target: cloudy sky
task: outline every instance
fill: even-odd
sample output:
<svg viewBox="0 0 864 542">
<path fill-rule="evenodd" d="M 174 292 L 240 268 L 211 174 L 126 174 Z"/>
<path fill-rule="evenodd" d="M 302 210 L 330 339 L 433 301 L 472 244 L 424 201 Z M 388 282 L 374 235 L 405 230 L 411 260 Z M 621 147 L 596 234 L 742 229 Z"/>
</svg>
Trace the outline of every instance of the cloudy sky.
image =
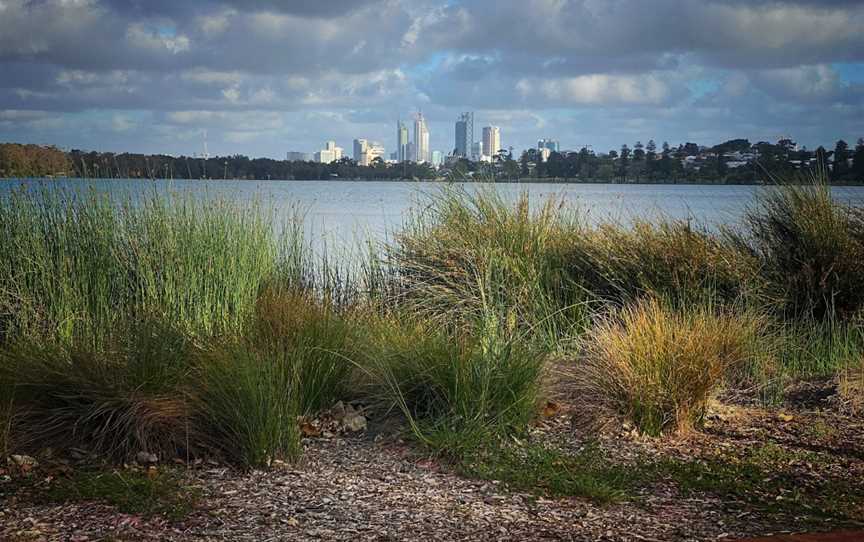
<svg viewBox="0 0 864 542">
<path fill-rule="evenodd" d="M 647 140 L 709 144 L 735 137 L 774 141 L 785 134 L 810 147 L 864 137 L 864 1 L 839 0 L 257 0 L 0 0 L 0 141 L 43 143 L 85 149 L 179 154 L 201 152 L 203 130 L 207 130 L 210 153 L 281 157 L 289 150 L 312 152 L 328 138 L 349 149 L 354 137 L 382 140 L 389 153 L 395 146 L 395 121 L 421 109 L 430 122 L 431 148 L 449 152 L 454 146 L 453 123 L 461 110 L 474 110 L 477 128 L 490 122 L 501 127 L 503 144 L 521 150 L 542 137 L 557 137 L 565 149 L 590 144 L 599 151 Z"/>
</svg>

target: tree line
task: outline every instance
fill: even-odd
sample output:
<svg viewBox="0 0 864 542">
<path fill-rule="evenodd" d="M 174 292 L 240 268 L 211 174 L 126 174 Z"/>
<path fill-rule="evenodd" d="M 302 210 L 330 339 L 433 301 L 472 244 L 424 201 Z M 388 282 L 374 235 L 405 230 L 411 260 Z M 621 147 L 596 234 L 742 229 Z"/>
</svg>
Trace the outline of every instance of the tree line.
<svg viewBox="0 0 864 542">
<path fill-rule="evenodd" d="M 819 170 L 827 172 L 832 181 L 838 183 L 864 183 L 864 137 L 852 148 L 844 141 L 838 141 L 832 151 L 819 146 L 815 151 L 800 149 L 790 140 L 782 139 L 776 143 L 760 142 L 752 144 L 746 139 L 735 139 L 707 148 L 689 142 L 673 147 L 665 142 L 658 148 L 653 139 L 644 145 L 640 142 L 597 155 L 587 147 L 571 152 L 552 152 L 545 158 L 538 149 L 528 149 L 516 160 L 511 151 L 500 151 L 490 163 L 479 163 L 460 158 L 439 171 L 426 164 L 407 163 L 389 164 L 378 158 L 370 166 L 360 166 L 348 156 L 332 163 L 251 158 L 243 155 L 219 156 L 210 158 L 126 153 L 63 151 L 55 147 L 9 143 L 0 144 L 0 177 L 35 177 L 62 176 L 86 178 L 264 179 L 281 180 L 309 180 L 333 178 L 379 180 L 417 179 L 426 180 L 448 175 L 454 178 L 513 179 L 557 179 L 575 181 L 632 182 L 683 182 L 740 184 L 766 181 L 775 176 L 781 178 L 795 171 Z M 744 162 L 733 163 L 734 156 L 748 156 Z"/>
<path fill-rule="evenodd" d="M 665 182 L 750 183 L 782 178 L 796 171 L 825 171 L 832 182 L 843 183 L 864 182 L 864 137 L 851 149 L 843 139 L 837 142 L 832 152 L 820 146 L 814 151 L 799 149 L 792 140 L 782 139 L 775 144 L 764 142 L 752 144 L 746 139 L 733 139 L 706 149 L 690 142 L 673 147 L 666 142 L 658 149 L 653 139 L 644 145 L 638 141 L 632 148 L 626 144 L 605 154 L 598 155 L 585 148 L 572 152 L 552 152 L 544 162 L 538 149 L 529 149 L 522 154 L 520 161 L 520 173 L 521 177 L 595 180 L 617 182 Z M 748 157 L 744 163 L 733 164 L 736 154 Z M 686 165 L 687 159 L 692 159 L 692 164 Z"/>
<path fill-rule="evenodd" d="M 426 164 L 409 163 L 390 165 L 379 159 L 369 166 L 361 166 L 348 157 L 329 164 L 306 161 L 292 161 L 263 158 L 250 158 L 244 155 L 218 156 L 205 159 L 198 157 L 136 154 L 132 153 L 88 152 L 73 150 L 67 153 L 53 147 L 41 147 L 36 145 L 0 144 L 0 177 L 32 177 L 63 176 L 83 178 L 124 178 L 147 179 L 165 178 L 184 179 L 240 179 L 307 180 L 338 178 L 363 179 L 433 179 L 439 174 Z"/>
</svg>

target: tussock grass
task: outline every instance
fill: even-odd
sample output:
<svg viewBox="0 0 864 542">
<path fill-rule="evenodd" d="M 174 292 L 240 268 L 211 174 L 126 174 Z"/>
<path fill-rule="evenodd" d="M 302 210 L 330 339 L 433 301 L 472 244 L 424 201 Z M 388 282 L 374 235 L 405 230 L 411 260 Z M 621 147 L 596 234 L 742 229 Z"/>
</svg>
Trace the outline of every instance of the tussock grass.
<svg viewBox="0 0 864 542">
<path fill-rule="evenodd" d="M 457 457 L 490 439 L 521 431 L 536 413 L 544 368 L 543 358 L 517 341 L 507 338 L 497 326 L 501 323 L 490 319 L 485 330 L 469 335 L 454 334 L 440 328 L 434 323 L 402 315 L 391 315 L 372 326 L 371 348 L 361 367 L 371 382 L 366 394 L 380 404 L 401 410 L 408 420 L 415 437 L 438 452 Z"/>
<path fill-rule="evenodd" d="M 864 289 L 862 285 L 864 253 L 864 210 L 839 203 L 832 196 L 830 188 L 824 180 L 817 178 L 806 184 L 790 184 L 771 189 L 763 193 L 757 205 L 748 212 L 745 218 L 748 233 L 742 244 L 747 244 L 762 263 L 763 273 L 771 288 L 771 293 L 786 314 L 797 317 L 833 320 L 844 320 L 852 318 L 864 307 Z"/>
<path fill-rule="evenodd" d="M 608 223 L 584 231 L 572 244 L 567 257 L 567 271 L 572 280 L 602 299 L 616 303 L 635 300 L 645 296 L 661 297 L 682 306 L 695 303 L 735 303 L 744 298 L 754 298 L 761 290 L 758 260 L 723 235 L 716 234 L 685 220 L 661 219 L 654 221 L 636 220 L 629 227 Z"/>
<path fill-rule="evenodd" d="M 851 366 L 844 371 L 839 377 L 839 388 L 840 396 L 852 412 L 859 415 L 864 414 L 864 360 L 855 366 Z"/>
<path fill-rule="evenodd" d="M 351 375 L 355 368 L 354 360 L 363 355 L 366 343 L 363 335 L 367 327 L 364 323 L 367 314 L 363 308 L 339 310 L 328 298 L 321 299 L 307 291 L 271 287 L 264 290 L 257 301 L 255 319 L 248 335 L 255 348 L 272 356 L 284 356 L 294 367 L 298 390 L 298 407 L 301 414 L 308 415 L 330 406 L 347 395 Z"/>
<path fill-rule="evenodd" d="M 553 348 L 560 338 L 585 326 L 585 292 L 570 281 L 564 271 L 563 250 L 571 236 L 575 234 L 575 216 L 564 209 L 562 202 L 550 198 L 536 209 L 532 209 L 526 192 L 512 205 L 492 190 L 480 188 L 476 193 L 451 188 L 432 195 L 424 211 L 413 216 L 390 250 L 389 262 L 397 278 L 396 290 L 401 305 L 416 313 L 445 325 L 469 327 L 482 318 L 488 306 L 505 307 L 514 323 L 530 332 L 531 336 Z"/>
<path fill-rule="evenodd" d="M 490 190 L 446 189 L 429 197 L 428 206 L 412 217 L 381 258 L 368 257 L 357 265 L 312 258 L 297 215 L 280 225 L 267 207 L 155 194 L 120 202 L 90 193 L 20 192 L 0 200 L 0 394 L 0 449 L 81 446 L 122 461 L 142 449 L 164 456 L 214 453 L 243 466 L 266 465 L 276 458 L 294 460 L 302 453 L 297 419 L 354 396 L 404 414 L 416 438 L 441 453 L 464 459 L 528 427 L 546 390 L 547 358 L 582 344 L 569 384 L 588 421 L 623 416 L 651 435 L 689 429 L 699 424 L 708 398 L 722 384 L 769 387 L 801 375 L 849 374 L 864 350 L 860 329 L 863 214 L 833 201 L 824 186 L 773 191 L 749 214 L 744 233 L 714 233 L 681 220 L 590 226 L 555 198 L 536 205 L 524 193 L 512 204 Z M 570 481 L 547 478 L 550 462 L 538 455 L 536 479 L 567 485 Z M 518 454 L 499 466 L 506 471 L 520 462 Z"/>
<path fill-rule="evenodd" d="M 811 321 L 794 321 L 781 324 L 780 341 L 784 347 L 780 353 L 780 365 L 791 375 L 798 377 L 829 377 L 844 371 L 848 368 L 857 364 L 859 360 L 864 359 L 864 328 L 860 323 L 831 321 Z"/>
<path fill-rule="evenodd" d="M 138 330 L 108 341 L 97 349 L 92 343 L 78 344 L 57 343 L 45 345 L 30 341 L 23 341 L 0 351 L 0 379 L 11 383 L 9 397 L 14 414 L 8 427 L 10 444 L 16 449 L 37 450 L 48 447 L 62 450 L 76 445 L 116 459 L 124 459 L 142 450 L 173 457 L 187 451 L 188 444 L 197 440 L 192 434 L 194 427 L 189 424 L 190 412 L 182 387 L 189 370 L 188 356 L 193 348 L 183 336 L 157 326 L 142 324 Z"/>
<path fill-rule="evenodd" d="M 652 435 L 690 430 L 701 423 L 709 399 L 729 374 L 739 371 L 756 355 L 762 320 L 755 316 L 731 313 L 710 308 L 672 309 L 653 298 L 620 309 L 600 318 L 597 324 L 586 336 L 580 360 L 572 367 L 570 398 L 582 408 L 576 419 L 588 427 L 613 419 L 627 418 L 642 432 Z"/>
<path fill-rule="evenodd" d="M 268 466 L 274 459 L 297 460 L 301 451 L 299 429 L 297 419 L 299 413 L 298 384 L 295 365 L 285 353 L 261 352 L 243 341 L 235 343 L 223 343 L 201 356 L 196 374 L 194 401 L 198 415 L 196 423 L 203 427 L 204 440 L 224 457 L 242 466 Z"/>
</svg>

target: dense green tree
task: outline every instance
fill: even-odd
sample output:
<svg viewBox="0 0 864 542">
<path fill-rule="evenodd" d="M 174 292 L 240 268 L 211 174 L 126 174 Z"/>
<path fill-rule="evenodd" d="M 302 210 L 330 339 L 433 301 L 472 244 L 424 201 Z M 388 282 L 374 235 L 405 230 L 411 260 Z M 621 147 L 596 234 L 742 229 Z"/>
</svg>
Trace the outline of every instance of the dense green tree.
<svg viewBox="0 0 864 542">
<path fill-rule="evenodd" d="M 621 148 L 619 157 L 618 162 L 618 175 L 622 182 L 627 182 L 627 176 L 630 156 L 631 152 L 627 144 L 623 144 Z"/>
<path fill-rule="evenodd" d="M 657 172 L 657 160 L 656 145 L 653 139 L 650 139 L 645 148 L 646 152 L 645 156 L 646 164 L 645 169 L 647 176 L 650 180 L 653 180 Z"/>
<path fill-rule="evenodd" d="M 858 138 L 855 150 L 853 154 L 852 175 L 853 180 L 857 182 L 864 182 L 864 138 Z"/>
<path fill-rule="evenodd" d="M 637 141 L 634 146 L 633 153 L 633 161 L 635 162 L 642 161 L 645 157 L 645 153 L 644 146 L 641 141 Z"/>
<path fill-rule="evenodd" d="M 828 172 L 828 167 L 829 159 L 832 153 L 827 151 L 823 146 L 819 146 L 816 151 L 814 156 L 816 162 L 815 166 L 818 170 Z M 802 166 L 810 160 L 805 161 L 802 156 Z"/>
<path fill-rule="evenodd" d="M 665 182 L 673 178 L 673 161 L 671 155 L 671 150 L 668 142 L 664 142 L 662 146 L 661 157 L 658 164 L 658 173 Z"/>
<path fill-rule="evenodd" d="M 733 139 L 717 145 L 712 148 L 713 151 L 719 153 L 743 152 L 747 151 L 752 147 L 748 139 Z"/>
<path fill-rule="evenodd" d="M 696 143 L 686 142 L 681 149 L 682 153 L 682 157 L 699 155 L 700 151 L 699 147 Z"/>
<path fill-rule="evenodd" d="M 833 158 L 833 165 L 832 176 L 835 180 L 844 177 L 848 172 L 847 161 L 850 157 L 848 149 L 848 145 L 843 139 L 836 142 Z"/>
</svg>

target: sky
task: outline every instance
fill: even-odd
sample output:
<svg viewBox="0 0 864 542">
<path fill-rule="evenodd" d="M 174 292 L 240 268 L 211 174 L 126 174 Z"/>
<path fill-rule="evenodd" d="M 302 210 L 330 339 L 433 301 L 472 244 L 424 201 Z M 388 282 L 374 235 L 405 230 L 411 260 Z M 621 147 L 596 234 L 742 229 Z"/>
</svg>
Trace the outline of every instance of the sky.
<svg viewBox="0 0 864 542">
<path fill-rule="evenodd" d="M 864 1 L 834 0 L 69 0 L 0 0 L 0 140 L 102 151 L 183 154 L 201 153 L 205 130 L 210 153 L 284 158 L 286 151 L 314 152 L 330 139 L 350 151 L 354 137 L 375 140 L 394 151 L 397 119 L 409 120 L 419 110 L 428 119 L 432 149 L 450 153 L 454 146 L 454 122 L 461 111 L 475 111 L 475 140 L 485 124 L 500 126 L 502 144 L 519 152 L 542 138 L 556 138 L 565 150 L 591 145 L 597 153 L 640 141 L 712 144 L 739 137 L 773 142 L 785 135 L 810 148 L 864 138 Z"/>
</svg>

